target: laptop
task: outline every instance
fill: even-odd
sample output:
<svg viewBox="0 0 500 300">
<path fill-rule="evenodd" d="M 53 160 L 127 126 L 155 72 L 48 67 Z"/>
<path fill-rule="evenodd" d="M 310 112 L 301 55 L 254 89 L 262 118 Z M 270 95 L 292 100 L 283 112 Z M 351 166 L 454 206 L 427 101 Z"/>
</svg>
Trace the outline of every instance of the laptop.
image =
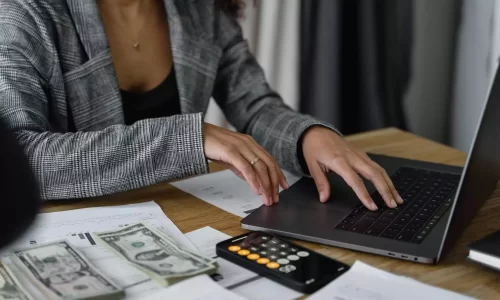
<svg viewBox="0 0 500 300">
<path fill-rule="evenodd" d="M 464 168 L 413 160 L 370 154 L 372 159 L 385 168 L 406 203 L 394 209 L 386 207 L 380 195 L 370 183 L 365 181 L 372 197 L 380 209 L 374 212 L 370 211 L 363 206 L 352 190 L 341 177 L 332 173 L 328 174 L 332 193 L 331 199 L 325 203 L 320 203 L 315 185 L 311 178 L 303 178 L 289 189 L 280 194 L 280 202 L 270 207 L 262 206 L 241 221 L 241 228 L 268 232 L 287 237 L 309 241 L 427 264 L 437 263 L 456 241 L 479 209 L 495 189 L 500 179 L 500 76 L 498 70 L 491 85 L 473 142 Z"/>
</svg>

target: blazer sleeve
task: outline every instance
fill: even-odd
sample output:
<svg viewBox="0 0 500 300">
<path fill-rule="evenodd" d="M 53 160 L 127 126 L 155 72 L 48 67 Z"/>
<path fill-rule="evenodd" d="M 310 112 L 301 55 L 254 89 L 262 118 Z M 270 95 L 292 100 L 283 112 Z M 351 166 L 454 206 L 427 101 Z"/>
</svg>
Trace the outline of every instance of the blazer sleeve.
<svg viewBox="0 0 500 300">
<path fill-rule="evenodd" d="M 49 109 L 51 105 L 50 71 L 54 60 L 44 44 L 40 28 L 39 21 L 31 21 L 30 17 L 25 16 L 17 25 L 14 19 L 0 19 L 0 118 L 14 133 L 15 137 L 25 151 L 39 187 L 42 199 L 62 199 L 94 197 L 142 187 L 164 181 L 209 172 L 203 148 L 202 125 L 202 114 L 189 114 L 141 121 L 131 126 L 117 125 L 94 132 L 62 133 L 51 127 Z M 21 26 L 27 24 L 26 29 Z"/>
<path fill-rule="evenodd" d="M 310 116 L 295 112 L 283 102 L 279 95 L 271 89 L 267 82 L 263 71 L 254 57 L 249 50 L 248 43 L 243 37 L 241 28 L 237 22 L 223 13 L 215 11 L 216 21 L 215 31 L 217 41 L 223 53 L 220 63 L 214 91 L 214 98 L 225 114 L 228 119 L 238 131 L 251 135 L 254 139 L 275 157 L 282 168 L 297 174 L 307 175 L 307 170 L 302 169 L 298 154 L 301 146 L 299 142 L 304 132 L 309 128 L 316 125 L 327 127 L 340 134 L 333 126 L 319 121 Z"/>
</svg>

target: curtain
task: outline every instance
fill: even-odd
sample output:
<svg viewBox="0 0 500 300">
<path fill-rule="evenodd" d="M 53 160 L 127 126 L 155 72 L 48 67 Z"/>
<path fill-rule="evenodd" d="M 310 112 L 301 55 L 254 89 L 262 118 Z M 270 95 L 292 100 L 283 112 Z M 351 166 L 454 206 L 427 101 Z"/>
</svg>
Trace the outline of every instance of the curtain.
<svg viewBox="0 0 500 300">
<path fill-rule="evenodd" d="M 406 125 L 403 109 L 404 94 L 409 80 L 412 39 L 412 1 L 388 0 L 369 1 L 357 0 L 301 0 L 301 42 L 300 63 L 301 67 L 300 88 L 300 110 L 333 124 L 346 134 L 390 126 L 394 126 L 405 129 Z"/>
</svg>

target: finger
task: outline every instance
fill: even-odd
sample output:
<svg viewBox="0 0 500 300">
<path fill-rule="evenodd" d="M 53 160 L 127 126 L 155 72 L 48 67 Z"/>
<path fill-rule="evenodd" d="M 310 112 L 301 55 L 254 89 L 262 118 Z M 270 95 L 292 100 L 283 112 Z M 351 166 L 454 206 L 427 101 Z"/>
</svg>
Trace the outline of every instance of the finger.
<svg viewBox="0 0 500 300">
<path fill-rule="evenodd" d="M 271 199 L 274 203 L 278 203 L 279 186 L 279 182 L 278 169 L 277 165 L 263 153 L 260 153 L 256 155 L 262 155 L 262 157 L 254 166 L 257 170 L 257 172 L 261 171 L 263 175 L 267 172 L 270 180 L 271 195 Z"/>
<path fill-rule="evenodd" d="M 404 204 L 404 200 L 403 199 L 395 187 L 392 181 L 387 173 L 384 169 L 382 169 L 382 173 L 386 182 L 388 185 L 394 198 L 395 198 L 397 203 L 401 205 Z"/>
<path fill-rule="evenodd" d="M 242 174 L 244 178 L 249 184 L 256 194 L 260 195 L 262 193 L 260 184 L 254 169 L 246 159 L 242 156 L 235 150 L 225 150 L 226 156 L 225 162 L 226 161 L 233 166 Z"/>
<path fill-rule="evenodd" d="M 258 157 L 267 167 L 267 172 L 268 170 L 270 181 L 271 179 L 272 194 L 271 194 L 273 202 L 276 203 L 279 201 L 279 188 L 281 179 L 280 174 L 284 177 L 284 175 L 281 170 L 275 159 L 263 148 L 254 141 L 251 137 L 247 136 L 246 143 L 249 149 L 253 151 L 256 156 L 253 158 Z"/>
<path fill-rule="evenodd" d="M 393 208 L 397 207 L 397 204 L 393 195 L 380 169 L 368 163 L 359 156 L 354 154 L 349 159 L 350 163 L 358 173 L 364 177 L 372 182 L 384 200 L 387 206 Z"/>
<path fill-rule="evenodd" d="M 403 199 L 395 187 L 392 181 L 387 173 L 385 169 L 384 169 L 370 158 L 366 153 L 362 152 L 362 158 L 368 163 L 375 167 L 380 169 L 383 176 L 390 189 L 393 196 L 396 201 L 400 205 L 404 203 Z"/>
<path fill-rule="evenodd" d="M 235 167 L 231 165 L 229 165 L 229 169 L 237 176 L 241 179 L 245 181 L 246 181 L 246 180 L 243 174 Z"/>
<path fill-rule="evenodd" d="M 330 170 L 335 172 L 343 178 L 346 182 L 354 191 L 360 200 L 368 209 L 373 210 L 377 210 L 378 208 L 370 196 L 362 180 L 349 164 L 343 159 L 337 158 L 328 165 L 327 165 Z"/>
<path fill-rule="evenodd" d="M 315 183 L 320 197 L 320 201 L 324 203 L 325 202 L 327 202 L 330 197 L 330 185 L 328 181 L 327 176 L 323 168 L 316 162 L 315 162 L 308 166 L 312 177 L 313 177 Z"/>
<path fill-rule="evenodd" d="M 247 145 L 243 145 L 245 146 L 240 149 L 241 154 L 250 165 L 251 165 L 255 172 L 264 196 L 265 204 L 269 206 L 274 203 L 273 189 L 272 185 L 271 176 L 267 166 L 264 161 L 260 159 L 252 166 L 250 162 L 254 161 L 258 156 L 252 151 L 251 151 Z"/>
</svg>

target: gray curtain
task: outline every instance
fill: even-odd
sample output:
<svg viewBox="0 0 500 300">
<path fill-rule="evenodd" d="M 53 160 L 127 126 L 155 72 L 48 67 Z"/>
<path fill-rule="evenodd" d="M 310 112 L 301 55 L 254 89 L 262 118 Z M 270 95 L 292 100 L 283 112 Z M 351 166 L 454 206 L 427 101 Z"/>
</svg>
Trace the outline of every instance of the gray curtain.
<svg viewBox="0 0 500 300">
<path fill-rule="evenodd" d="M 403 98 L 409 80 L 412 36 L 412 0 L 301 0 L 301 73 L 300 110 L 331 123 L 347 134 L 390 126 L 407 129 L 403 111 Z"/>
</svg>

